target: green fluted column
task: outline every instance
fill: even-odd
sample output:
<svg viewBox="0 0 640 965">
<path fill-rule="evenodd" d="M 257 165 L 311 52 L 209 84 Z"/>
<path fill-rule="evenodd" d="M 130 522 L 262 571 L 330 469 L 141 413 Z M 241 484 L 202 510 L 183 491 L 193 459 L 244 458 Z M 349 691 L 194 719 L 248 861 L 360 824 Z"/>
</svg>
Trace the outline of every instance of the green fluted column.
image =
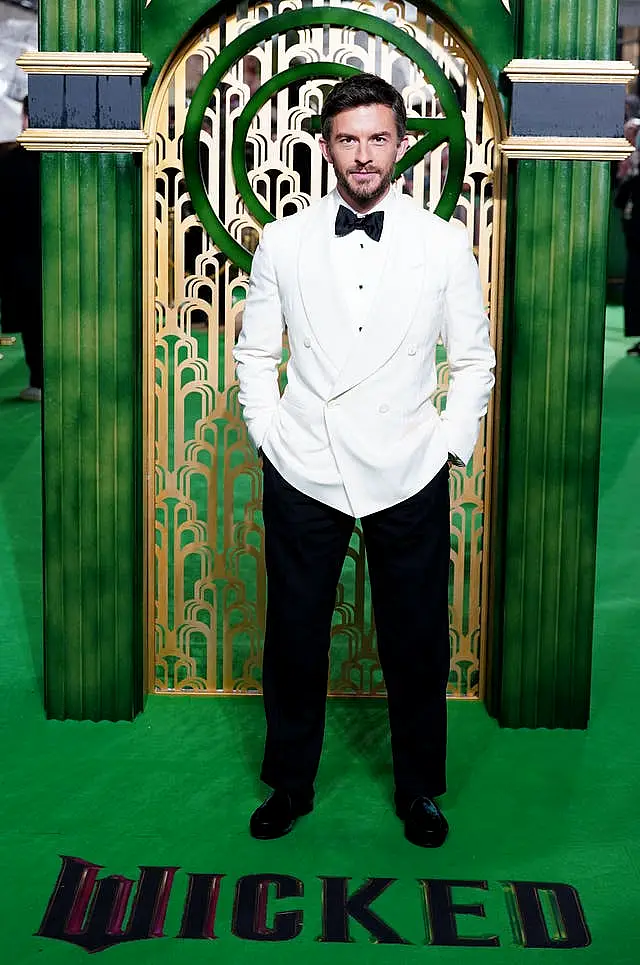
<svg viewBox="0 0 640 965">
<path fill-rule="evenodd" d="M 514 212 L 515 274 L 511 317 L 506 319 L 504 363 L 509 372 L 504 402 L 505 517 L 503 538 L 504 582 L 496 624 L 501 632 L 501 651 L 493 663 L 495 685 L 488 704 L 502 724 L 509 726 L 585 727 L 589 717 L 605 307 L 607 234 L 610 174 L 607 162 L 530 161 L 518 162 Z M 523 0 L 519 12 L 522 57 L 567 59 L 612 59 L 615 55 L 616 0 Z"/>
<path fill-rule="evenodd" d="M 40 0 L 40 49 L 51 51 L 110 51 L 135 52 L 139 49 L 141 17 L 141 0 Z"/>
<path fill-rule="evenodd" d="M 616 48 L 618 0 L 519 0 L 518 18 L 521 42 L 521 57 L 552 59 L 614 59 Z"/>
<path fill-rule="evenodd" d="M 42 157 L 45 386 L 44 407 L 45 700 L 48 716 L 61 719 L 131 719 L 143 706 L 143 677 L 141 470 L 142 437 L 140 252 L 141 234 L 141 186 L 139 161 L 129 154 L 49 153 Z M 41 0 L 41 44 L 46 50 L 139 50 L 139 0 Z"/>
</svg>

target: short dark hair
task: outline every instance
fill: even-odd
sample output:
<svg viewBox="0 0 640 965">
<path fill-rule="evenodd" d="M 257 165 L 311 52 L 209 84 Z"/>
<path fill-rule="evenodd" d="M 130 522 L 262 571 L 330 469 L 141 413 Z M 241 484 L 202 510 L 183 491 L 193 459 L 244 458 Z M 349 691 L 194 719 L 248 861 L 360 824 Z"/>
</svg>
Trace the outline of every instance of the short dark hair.
<svg viewBox="0 0 640 965">
<path fill-rule="evenodd" d="M 398 138 L 401 139 L 406 134 L 406 109 L 401 95 L 397 89 L 377 75 L 366 73 L 359 73 L 336 84 L 327 96 L 321 112 L 322 136 L 328 142 L 331 135 L 333 118 L 341 112 L 357 107 L 378 104 L 390 107 L 394 113 Z"/>
</svg>

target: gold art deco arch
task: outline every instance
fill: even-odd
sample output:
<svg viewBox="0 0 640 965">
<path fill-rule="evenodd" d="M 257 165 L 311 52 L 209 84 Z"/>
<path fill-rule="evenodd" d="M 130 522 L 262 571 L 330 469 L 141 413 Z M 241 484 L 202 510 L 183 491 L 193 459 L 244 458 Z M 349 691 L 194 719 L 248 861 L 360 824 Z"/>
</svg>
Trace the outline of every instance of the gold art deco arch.
<svg viewBox="0 0 640 965">
<path fill-rule="evenodd" d="M 148 689 L 167 693 L 258 694 L 266 586 L 262 560 L 261 475 L 241 421 L 231 353 L 240 323 L 247 278 L 206 235 L 192 207 L 183 171 L 184 130 L 189 103 L 206 70 L 229 43 L 275 11 L 269 3 L 212 13 L 210 25 L 187 39 L 164 69 L 153 91 L 145 123 L 152 144 L 144 156 L 144 241 L 146 498 Z M 251 251 L 258 242 L 260 226 L 244 206 L 231 174 L 231 140 L 234 123 L 258 86 L 295 64 L 331 60 L 383 75 L 403 91 L 410 118 L 438 117 L 439 104 L 431 86 L 408 59 L 374 37 L 349 28 L 315 26 L 270 38 L 230 68 L 209 104 L 200 136 L 200 159 L 212 207 L 234 238 Z M 498 147 L 506 132 L 500 103 L 487 71 L 449 23 L 409 4 L 387 3 L 364 8 L 416 38 L 439 64 L 462 102 L 467 144 L 465 185 L 454 216 L 467 226 L 478 258 L 500 370 L 500 335 L 506 174 Z M 489 607 L 488 525 L 493 477 L 491 470 L 499 382 L 470 467 L 452 472 L 451 696 L 480 698 L 484 690 L 484 644 Z M 324 193 L 333 183 L 314 143 L 311 117 L 319 112 L 326 80 L 307 80 L 295 90 L 280 90 L 257 114 L 246 138 L 246 163 L 253 189 L 275 216 L 280 217 Z M 379 696 L 385 689 L 376 655 L 363 543 L 356 529 L 340 584 L 334 620 L 330 693 Z M 446 142 L 418 162 L 404 177 L 404 188 L 422 205 L 436 206 L 448 166 Z M 440 404 L 447 392 L 444 350 L 438 357 Z M 331 7 L 363 11 L 362 5 L 346 2 Z M 291 0 L 286 9 L 301 9 L 300 0 Z"/>
</svg>

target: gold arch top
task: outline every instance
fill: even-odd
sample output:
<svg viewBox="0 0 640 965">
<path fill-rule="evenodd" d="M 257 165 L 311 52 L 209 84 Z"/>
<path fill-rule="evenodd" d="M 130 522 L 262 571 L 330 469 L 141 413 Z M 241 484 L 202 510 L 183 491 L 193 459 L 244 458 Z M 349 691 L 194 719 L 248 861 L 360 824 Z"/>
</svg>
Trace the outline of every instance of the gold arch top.
<svg viewBox="0 0 640 965">
<path fill-rule="evenodd" d="M 191 95 L 220 50 L 264 16 L 275 15 L 275 4 L 262 2 L 230 8 L 223 23 L 218 16 L 187 41 L 161 73 L 151 99 L 146 122 L 152 145 L 145 155 L 145 335 L 148 508 L 149 687 L 165 693 L 246 694 L 259 692 L 266 586 L 261 515 L 261 475 L 241 417 L 232 355 L 248 279 L 207 237 L 191 207 L 182 165 L 182 136 Z M 201 135 L 201 165 L 218 218 L 243 246 L 254 249 L 261 232 L 235 185 L 230 162 L 234 123 L 258 86 L 297 63 L 331 59 L 385 76 L 401 90 L 411 117 L 440 117 L 440 105 L 429 82 L 397 50 L 355 30 L 319 26 L 271 38 L 231 68 L 210 101 Z M 472 51 L 430 12 L 394 2 L 395 25 L 418 39 L 436 59 L 464 106 L 467 169 L 455 217 L 466 228 L 478 259 L 499 361 L 506 167 L 498 148 L 507 131 L 497 92 Z M 487 454 L 493 450 L 493 411 L 499 408 L 498 391 L 468 468 L 452 470 L 452 539 L 450 592 L 451 696 L 478 698 L 483 690 L 483 638 L 488 599 L 487 520 L 493 478 Z M 246 161 L 251 187 L 277 218 L 307 205 L 333 187 L 333 173 L 323 162 L 307 120 L 322 107 L 328 82 L 320 78 L 280 92 L 257 113 L 246 140 Z M 370 696 L 385 693 L 377 655 L 362 533 L 357 525 L 338 589 L 332 636 L 331 693 Z M 403 188 L 421 206 L 435 208 L 446 177 L 449 151 L 445 143 L 406 172 Z M 438 387 L 433 403 L 445 405 L 448 371 L 443 348 L 437 356 Z M 359 0 L 335 0 L 333 6 L 360 9 Z M 303 0 L 289 0 L 288 9 L 300 9 Z"/>
</svg>

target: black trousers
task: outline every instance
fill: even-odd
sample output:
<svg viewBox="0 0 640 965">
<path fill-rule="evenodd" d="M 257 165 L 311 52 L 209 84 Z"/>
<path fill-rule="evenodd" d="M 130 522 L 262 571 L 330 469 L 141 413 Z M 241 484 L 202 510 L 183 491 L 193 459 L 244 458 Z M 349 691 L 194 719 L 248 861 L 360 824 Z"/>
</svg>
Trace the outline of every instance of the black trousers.
<svg viewBox="0 0 640 965">
<path fill-rule="evenodd" d="M 437 796 L 446 790 L 446 691 L 449 669 L 448 583 L 450 550 L 448 467 L 444 467 L 421 492 L 390 508 L 362 518 L 368 563 L 379 655 L 387 689 L 395 786 L 398 797 L 413 799 L 417 795 Z M 330 631 L 338 581 L 356 520 L 305 495 L 287 483 L 265 457 L 263 510 L 268 594 L 263 671 L 264 700 L 267 730 L 261 778 L 269 786 L 304 795 L 312 790 L 321 755 L 324 732 Z"/>
</svg>

